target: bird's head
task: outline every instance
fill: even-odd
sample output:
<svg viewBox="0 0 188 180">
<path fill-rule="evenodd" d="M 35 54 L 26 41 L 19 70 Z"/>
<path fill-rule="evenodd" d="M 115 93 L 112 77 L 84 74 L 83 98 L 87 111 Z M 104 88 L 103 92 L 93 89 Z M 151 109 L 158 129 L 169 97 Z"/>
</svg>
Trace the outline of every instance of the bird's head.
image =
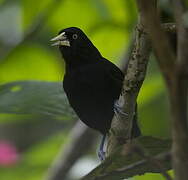
<svg viewBox="0 0 188 180">
<path fill-rule="evenodd" d="M 60 31 L 57 36 L 50 40 L 53 42 L 52 46 L 58 46 L 66 62 L 69 63 L 73 61 L 76 63 L 75 61 L 79 62 L 80 61 L 84 62 L 87 61 L 91 61 L 96 58 L 101 56 L 99 52 L 86 35 L 82 30 L 76 27 L 69 27 L 71 28 L 67 28 Z"/>
</svg>

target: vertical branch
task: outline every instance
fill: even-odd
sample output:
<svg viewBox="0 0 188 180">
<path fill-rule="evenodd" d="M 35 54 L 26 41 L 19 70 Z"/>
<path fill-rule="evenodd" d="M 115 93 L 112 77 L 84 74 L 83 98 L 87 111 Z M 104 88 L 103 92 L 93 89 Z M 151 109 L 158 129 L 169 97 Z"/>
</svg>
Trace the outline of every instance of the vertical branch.
<svg viewBox="0 0 188 180">
<path fill-rule="evenodd" d="M 172 123 L 172 131 L 173 141 L 172 154 L 173 166 L 175 174 L 177 180 L 186 180 L 188 176 L 188 170 L 187 172 L 188 162 L 188 129 L 187 124 L 188 122 L 187 115 L 188 79 L 188 53 L 187 49 L 188 45 L 188 33 L 183 23 L 183 15 L 185 11 L 185 1 L 183 0 L 182 1 L 174 0 L 175 7 L 176 11 L 176 17 L 178 33 L 178 50 L 177 61 L 175 55 L 175 54 L 171 48 L 167 38 L 164 32 L 162 31 L 159 17 L 156 11 L 154 11 L 151 1 L 145 0 L 137 0 L 138 8 L 143 12 L 146 26 L 150 34 L 157 58 L 159 64 L 162 72 L 166 81 L 169 92 L 170 105 L 171 109 Z"/>
<path fill-rule="evenodd" d="M 111 128 L 109 134 L 107 149 L 107 156 L 109 155 L 119 146 L 126 143 L 131 137 L 132 124 L 133 118 L 135 111 L 136 100 L 141 86 L 145 77 L 147 65 L 149 57 L 151 50 L 151 46 L 150 41 L 145 31 L 144 31 L 142 14 L 140 17 L 139 22 L 136 29 L 136 30 L 134 46 L 132 54 L 129 60 L 127 71 L 125 75 L 123 88 L 122 92 L 118 101 L 118 103 L 123 113 L 116 113 L 112 121 Z"/>
<path fill-rule="evenodd" d="M 148 0 L 137 0 L 138 8 L 141 14 L 142 12 L 143 16 L 143 19 L 144 23 L 148 30 L 150 37 L 152 41 L 152 44 L 158 58 L 159 59 L 157 59 L 162 72 L 167 80 L 169 79 L 173 70 L 175 59 L 174 53 L 171 51 L 171 47 L 166 35 L 161 26 L 160 20 L 158 16 L 158 12 L 156 7 L 156 3 L 155 6 L 156 0 L 146 1 Z"/>
<path fill-rule="evenodd" d="M 188 178 L 188 173 L 187 169 L 188 165 L 188 144 L 187 146 L 188 138 L 188 116 L 187 112 L 188 108 L 187 102 L 188 94 L 188 53 L 187 49 L 188 45 L 188 30 L 185 26 L 183 18 L 187 9 L 185 1 L 183 0 L 179 1 L 175 0 L 173 1 L 174 5 L 177 28 L 178 40 L 177 59 L 176 70 L 174 74 L 172 88 L 170 88 L 172 109 L 173 114 L 173 165 L 175 173 L 176 179 L 180 180 L 184 180 Z"/>
</svg>

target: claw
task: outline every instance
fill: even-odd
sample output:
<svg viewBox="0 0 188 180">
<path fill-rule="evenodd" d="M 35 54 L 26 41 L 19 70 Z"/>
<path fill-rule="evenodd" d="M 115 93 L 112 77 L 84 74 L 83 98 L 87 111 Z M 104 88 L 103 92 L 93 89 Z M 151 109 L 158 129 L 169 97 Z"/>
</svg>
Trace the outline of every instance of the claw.
<svg viewBox="0 0 188 180">
<path fill-rule="evenodd" d="M 104 161 L 105 159 L 105 152 L 103 150 L 99 150 L 98 152 L 98 156 L 101 161 Z"/>
<path fill-rule="evenodd" d="M 114 113 L 117 114 L 121 114 L 125 116 L 129 115 L 128 114 L 122 111 L 122 109 L 118 102 L 118 100 L 116 100 L 114 104 Z"/>
<path fill-rule="evenodd" d="M 106 135 L 104 135 L 101 141 L 99 149 L 97 155 L 98 153 L 98 156 L 101 161 L 105 160 L 105 153 L 104 149 L 106 137 Z"/>
</svg>

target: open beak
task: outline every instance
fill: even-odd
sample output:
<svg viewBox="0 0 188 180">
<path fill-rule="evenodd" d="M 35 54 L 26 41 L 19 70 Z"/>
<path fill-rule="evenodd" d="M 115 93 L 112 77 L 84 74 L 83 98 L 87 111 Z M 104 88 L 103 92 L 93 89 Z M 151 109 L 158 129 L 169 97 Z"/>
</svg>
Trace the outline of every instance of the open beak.
<svg viewBox="0 0 188 180">
<path fill-rule="evenodd" d="M 65 32 L 62 32 L 62 33 L 55 37 L 50 40 L 50 41 L 55 42 L 51 45 L 54 46 L 70 46 L 70 44 L 69 39 L 68 41 L 66 34 L 65 36 Z"/>
</svg>

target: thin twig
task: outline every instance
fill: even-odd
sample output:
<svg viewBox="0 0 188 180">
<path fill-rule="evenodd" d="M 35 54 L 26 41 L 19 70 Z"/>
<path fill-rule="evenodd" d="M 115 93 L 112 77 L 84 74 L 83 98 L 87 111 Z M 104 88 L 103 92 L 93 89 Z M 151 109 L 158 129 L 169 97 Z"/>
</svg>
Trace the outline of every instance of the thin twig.
<svg viewBox="0 0 188 180">
<path fill-rule="evenodd" d="M 159 169 L 160 172 L 163 177 L 167 180 L 172 180 L 172 177 L 167 173 L 165 168 L 160 160 L 148 154 L 146 149 L 144 149 L 140 144 L 136 144 L 131 146 L 133 147 L 131 148 L 133 152 L 135 152 L 139 155 L 144 159 L 148 161 L 151 165 L 158 169 Z"/>
<path fill-rule="evenodd" d="M 151 163 L 150 160 L 146 159 L 144 159 L 139 161 L 138 161 L 132 164 L 128 165 L 124 167 L 118 168 L 120 169 L 115 169 L 114 171 L 106 172 L 102 174 L 95 176 L 89 177 L 87 176 L 82 178 L 81 180 L 99 180 L 106 179 L 104 180 L 111 179 L 118 179 L 114 177 L 118 176 L 117 177 L 121 174 L 128 174 L 132 171 L 130 170 L 134 171 L 135 169 L 139 169 L 145 166 L 146 164 Z M 162 153 L 153 157 L 153 159 L 154 159 L 163 163 L 163 162 L 168 161 L 170 161 L 171 157 L 170 152 L 165 152 L 167 153 Z M 157 168 L 156 167 L 155 172 L 159 172 L 161 170 Z"/>
<path fill-rule="evenodd" d="M 118 172 L 122 172 L 126 173 L 125 172 L 130 170 L 133 169 L 134 169 L 139 166 L 140 167 L 144 165 L 145 164 L 149 164 L 147 163 L 151 160 L 149 159 L 145 159 L 140 161 L 139 161 L 130 165 L 117 170 Z M 158 161 L 163 161 L 167 160 L 169 161 L 171 157 L 170 152 L 165 152 L 167 153 L 162 153 L 158 155 L 153 157 L 153 159 L 157 160 Z"/>
</svg>

